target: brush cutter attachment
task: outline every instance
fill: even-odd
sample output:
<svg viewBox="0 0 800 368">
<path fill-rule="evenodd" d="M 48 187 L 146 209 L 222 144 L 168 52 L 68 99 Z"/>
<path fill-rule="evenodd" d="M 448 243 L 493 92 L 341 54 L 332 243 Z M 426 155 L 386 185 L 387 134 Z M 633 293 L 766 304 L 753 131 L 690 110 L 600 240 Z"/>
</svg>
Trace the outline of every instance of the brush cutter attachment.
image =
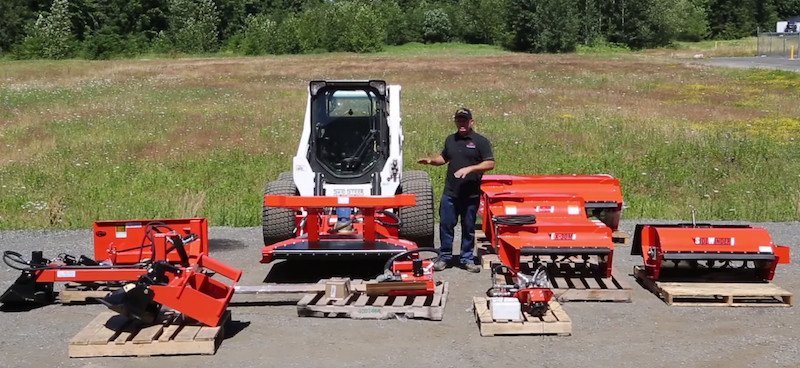
<svg viewBox="0 0 800 368">
<path fill-rule="evenodd" d="M 704 277 L 761 282 L 773 279 L 777 263 L 789 263 L 789 247 L 774 244 L 769 234 L 765 229 L 746 225 L 676 224 L 638 224 L 635 229 L 631 254 L 643 256 L 646 276 L 651 279 L 656 280 L 667 278 L 693 278 Z"/>
</svg>

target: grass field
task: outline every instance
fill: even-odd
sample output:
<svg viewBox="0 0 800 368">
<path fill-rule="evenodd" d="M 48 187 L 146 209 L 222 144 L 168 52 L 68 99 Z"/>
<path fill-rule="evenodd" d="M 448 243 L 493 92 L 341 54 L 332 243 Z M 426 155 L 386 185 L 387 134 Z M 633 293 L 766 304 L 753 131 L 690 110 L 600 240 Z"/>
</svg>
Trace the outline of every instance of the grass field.
<svg viewBox="0 0 800 368">
<path fill-rule="evenodd" d="M 688 66 L 655 53 L 540 55 L 508 53 L 492 47 L 409 45 L 370 55 L 337 54 L 244 58 L 212 58 L 98 61 L 0 61 L 0 228 L 87 228 L 94 219 L 207 216 L 214 225 L 254 226 L 260 223 L 260 196 L 265 182 L 288 170 L 298 142 L 305 105 L 307 80 L 319 78 L 380 78 L 403 86 L 402 106 L 406 139 L 406 169 L 429 170 L 440 193 L 445 169 L 417 166 L 414 158 L 440 151 L 444 137 L 452 131 L 451 114 L 461 104 L 474 110 L 478 130 L 492 139 L 498 159 L 496 173 L 608 173 L 621 178 L 628 208 L 625 217 L 688 219 L 693 207 L 701 219 L 795 220 L 800 212 L 800 148 L 796 138 L 800 132 L 800 74 L 772 71 L 740 71 Z"/>
</svg>

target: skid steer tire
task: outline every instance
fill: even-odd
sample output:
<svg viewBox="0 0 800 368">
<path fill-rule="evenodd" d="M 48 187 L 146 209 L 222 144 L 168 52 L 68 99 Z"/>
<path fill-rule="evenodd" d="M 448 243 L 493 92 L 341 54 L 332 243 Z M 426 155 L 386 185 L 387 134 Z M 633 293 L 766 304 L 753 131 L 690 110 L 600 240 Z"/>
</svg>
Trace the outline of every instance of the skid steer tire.
<svg viewBox="0 0 800 368">
<path fill-rule="evenodd" d="M 292 172 L 281 172 L 278 176 L 277 181 L 286 181 L 293 182 L 293 176 Z"/>
<path fill-rule="evenodd" d="M 416 171 L 404 171 L 402 175 L 402 182 L 417 180 L 425 180 L 430 181 L 430 179 L 428 173 L 424 171 L 414 170 Z"/>
<path fill-rule="evenodd" d="M 295 236 L 295 214 L 294 210 L 290 209 L 270 207 L 264 206 L 262 212 L 262 227 L 263 237 L 265 245 L 271 245 L 291 238 Z M 297 195 L 295 186 L 293 182 L 289 180 L 277 180 L 266 184 L 264 192 L 265 195 Z"/>
<path fill-rule="evenodd" d="M 400 191 L 405 194 L 414 194 L 416 197 L 416 205 L 412 207 L 399 208 L 400 227 L 399 232 L 400 238 L 412 241 L 416 243 L 418 247 L 434 247 L 434 201 L 432 185 L 429 176 L 424 172 L 412 172 L 403 173 Z"/>
</svg>

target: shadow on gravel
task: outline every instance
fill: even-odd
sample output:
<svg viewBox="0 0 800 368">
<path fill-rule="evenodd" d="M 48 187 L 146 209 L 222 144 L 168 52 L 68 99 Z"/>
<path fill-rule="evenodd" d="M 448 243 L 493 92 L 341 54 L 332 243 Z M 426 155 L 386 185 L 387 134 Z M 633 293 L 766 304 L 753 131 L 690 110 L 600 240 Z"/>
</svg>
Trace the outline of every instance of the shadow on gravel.
<svg viewBox="0 0 800 368">
<path fill-rule="evenodd" d="M 46 306 L 47 305 L 36 304 L 18 303 L 20 304 L 14 303 L 0 305 L 0 312 L 7 313 L 27 312 L 36 309 Z"/>
<path fill-rule="evenodd" d="M 224 339 L 228 339 L 233 337 L 246 328 L 250 326 L 251 322 L 249 321 L 242 321 L 230 320 L 225 326 L 224 335 L 225 333 Z"/>
<path fill-rule="evenodd" d="M 352 279 L 362 279 L 366 280 L 375 278 L 383 272 L 383 265 L 386 260 L 332 260 L 286 260 L 273 264 L 269 272 L 264 280 L 265 283 L 313 283 L 325 279 L 335 277 L 348 277 Z"/>
<path fill-rule="evenodd" d="M 243 249 L 247 247 L 244 242 L 239 240 L 225 239 L 213 239 L 213 238 L 209 240 L 209 245 L 210 251 L 216 252 L 220 252 L 233 251 L 239 249 Z"/>
</svg>

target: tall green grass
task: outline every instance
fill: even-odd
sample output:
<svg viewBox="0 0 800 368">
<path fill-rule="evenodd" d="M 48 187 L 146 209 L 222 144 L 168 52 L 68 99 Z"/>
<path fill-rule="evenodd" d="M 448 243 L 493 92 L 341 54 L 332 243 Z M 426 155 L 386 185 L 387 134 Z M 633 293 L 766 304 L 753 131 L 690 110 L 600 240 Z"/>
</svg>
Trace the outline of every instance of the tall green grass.
<svg viewBox="0 0 800 368">
<path fill-rule="evenodd" d="M 451 113 L 462 104 L 474 109 L 478 131 L 493 141 L 497 163 L 496 173 L 531 174 L 611 174 L 621 179 L 629 218 L 688 219 L 694 208 L 699 218 L 735 220 L 796 220 L 800 206 L 800 150 L 796 137 L 800 134 L 799 77 L 785 72 L 698 69 L 649 60 L 608 60 L 572 55 L 524 55 L 455 46 L 438 54 L 435 47 L 413 45 L 378 55 L 338 55 L 265 58 L 98 62 L 88 66 L 78 63 L 0 62 L 3 78 L 0 82 L 0 228 L 86 228 L 93 220 L 106 219 L 207 216 L 214 225 L 249 226 L 259 225 L 262 187 L 288 169 L 298 143 L 305 104 L 306 79 L 377 76 L 402 85 L 406 170 L 425 170 L 431 173 L 437 194 L 441 193 L 446 169 L 416 165 L 417 158 L 440 152 L 445 136 L 453 132 Z"/>
</svg>

